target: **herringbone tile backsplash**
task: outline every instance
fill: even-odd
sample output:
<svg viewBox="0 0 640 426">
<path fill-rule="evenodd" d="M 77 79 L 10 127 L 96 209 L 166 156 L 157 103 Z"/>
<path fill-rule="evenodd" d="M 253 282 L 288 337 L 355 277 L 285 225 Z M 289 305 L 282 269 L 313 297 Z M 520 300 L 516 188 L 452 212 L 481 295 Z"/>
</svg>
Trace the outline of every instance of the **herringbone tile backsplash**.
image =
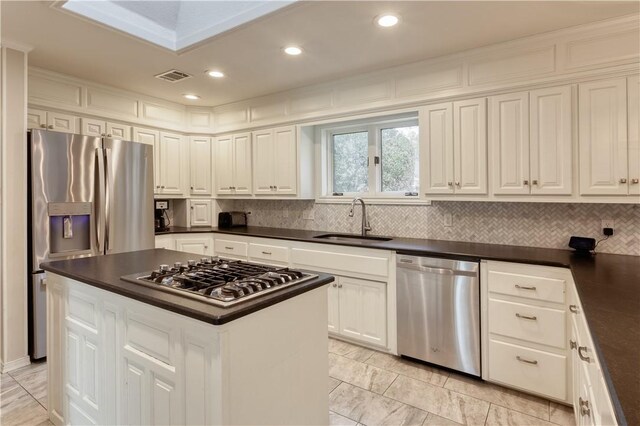
<svg viewBox="0 0 640 426">
<path fill-rule="evenodd" d="M 373 234 L 401 237 L 437 239 L 566 249 L 570 235 L 601 238 L 601 219 L 613 219 L 615 223 L 615 235 L 598 245 L 598 252 L 634 255 L 640 255 L 640 205 L 606 204 L 462 202 L 461 202 L 434 202 L 429 206 L 369 205 L 368 210 Z M 238 210 L 251 212 L 248 225 L 356 233 L 360 231 L 360 207 L 353 218 L 348 217 L 349 204 L 317 204 L 313 201 L 241 200 L 218 200 L 222 211 Z M 444 214 L 452 214 L 452 227 L 444 227 Z M 311 213 L 314 218 L 305 220 Z"/>
</svg>

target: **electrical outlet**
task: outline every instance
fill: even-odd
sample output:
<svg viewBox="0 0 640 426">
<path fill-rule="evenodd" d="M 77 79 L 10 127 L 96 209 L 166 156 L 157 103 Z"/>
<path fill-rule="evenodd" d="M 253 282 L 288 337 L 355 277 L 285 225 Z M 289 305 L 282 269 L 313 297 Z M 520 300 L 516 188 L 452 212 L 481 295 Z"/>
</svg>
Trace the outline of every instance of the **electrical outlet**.
<svg viewBox="0 0 640 426">
<path fill-rule="evenodd" d="M 314 210 L 312 209 L 308 210 L 304 210 L 302 216 L 304 221 L 305 220 L 314 220 Z"/>
<path fill-rule="evenodd" d="M 281 212 L 283 218 L 287 218 L 289 217 L 289 213 L 288 209 L 283 209 Z"/>
<path fill-rule="evenodd" d="M 444 226 L 447 227 L 451 227 L 452 225 L 452 214 L 448 213 L 445 213 L 444 216 Z"/>
<path fill-rule="evenodd" d="M 603 219 L 601 222 L 601 229 L 608 228 L 614 229 L 614 220 L 612 219 Z"/>
</svg>

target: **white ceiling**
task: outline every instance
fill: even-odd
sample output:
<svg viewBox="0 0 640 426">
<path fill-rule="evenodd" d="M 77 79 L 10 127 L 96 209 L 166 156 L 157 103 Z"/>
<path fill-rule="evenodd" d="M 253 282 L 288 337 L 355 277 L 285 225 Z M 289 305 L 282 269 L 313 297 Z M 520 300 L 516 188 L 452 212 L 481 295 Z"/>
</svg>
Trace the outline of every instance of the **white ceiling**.
<svg viewBox="0 0 640 426">
<path fill-rule="evenodd" d="M 220 35 L 188 51 L 178 54 L 51 7 L 52 2 L 14 1 L 2 0 L 2 39 L 34 46 L 28 61 L 32 65 L 129 90 L 191 105 L 217 105 L 351 75 L 439 56 L 547 31 L 639 12 L 640 1 L 499 2 L 311 1 L 302 1 Z M 173 84 L 154 79 L 154 75 L 174 68 L 191 74 L 195 77 Z M 402 20 L 396 27 L 384 29 L 374 25 L 374 17 L 385 12 L 397 13 Z M 304 54 L 297 57 L 284 56 L 280 50 L 289 43 L 303 46 Z M 224 79 L 213 79 L 205 75 L 205 70 L 216 68 L 227 74 Z M 196 93 L 203 98 L 190 103 L 181 97 L 183 93 Z M 171 11 L 159 21 L 172 26 Z"/>
</svg>

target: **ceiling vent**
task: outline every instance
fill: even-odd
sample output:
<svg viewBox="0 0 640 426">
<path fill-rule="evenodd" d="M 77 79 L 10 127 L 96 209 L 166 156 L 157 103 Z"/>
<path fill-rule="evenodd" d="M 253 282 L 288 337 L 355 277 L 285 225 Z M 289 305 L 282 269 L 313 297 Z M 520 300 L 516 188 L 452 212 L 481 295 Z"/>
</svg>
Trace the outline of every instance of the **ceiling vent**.
<svg viewBox="0 0 640 426">
<path fill-rule="evenodd" d="M 173 83 L 187 79 L 192 77 L 192 76 L 179 70 L 173 69 L 157 75 L 155 77 L 159 79 L 167 81 Z"/>
</svg>

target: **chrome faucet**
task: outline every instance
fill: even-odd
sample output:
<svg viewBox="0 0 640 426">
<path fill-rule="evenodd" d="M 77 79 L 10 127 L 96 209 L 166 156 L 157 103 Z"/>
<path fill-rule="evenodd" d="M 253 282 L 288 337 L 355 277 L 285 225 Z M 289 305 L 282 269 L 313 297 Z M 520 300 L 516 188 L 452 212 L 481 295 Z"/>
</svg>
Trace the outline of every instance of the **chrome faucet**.
<svg viewBox="0 0 640 426">
<path fill-rule="evenodd" d="M 355 197 L 352 201 L 350 210 L 349 217 L 354 217 L 354 208 L 355 204 L 359 201 L 362 206 L 362 226 L 361 235 L 366 236 L 367 231 L 371 231 L 371 227 L 366 213 L 366 205 L 363 199 L 359 197 Z"/>
</svg>

